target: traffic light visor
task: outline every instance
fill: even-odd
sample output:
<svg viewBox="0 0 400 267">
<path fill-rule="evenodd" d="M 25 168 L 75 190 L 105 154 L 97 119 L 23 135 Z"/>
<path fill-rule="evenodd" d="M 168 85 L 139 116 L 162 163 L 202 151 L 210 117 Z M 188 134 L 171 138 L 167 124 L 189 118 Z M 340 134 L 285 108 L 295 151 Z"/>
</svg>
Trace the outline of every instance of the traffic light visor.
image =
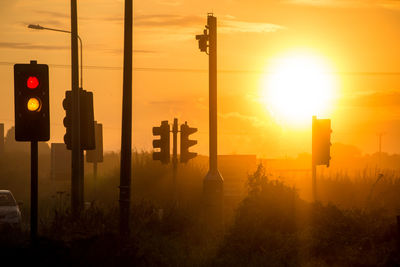
<svg viewBox="0 0 400 267">
<path fill-rule="evenodd" d="M 34 76 L 30 76 L 29 78 L 28 76 L 27 83 L 27 87 L 30 89 L 34 89 L 38 87 L 39 86 L 39 82 L 38 78 Z"/>
</svg>

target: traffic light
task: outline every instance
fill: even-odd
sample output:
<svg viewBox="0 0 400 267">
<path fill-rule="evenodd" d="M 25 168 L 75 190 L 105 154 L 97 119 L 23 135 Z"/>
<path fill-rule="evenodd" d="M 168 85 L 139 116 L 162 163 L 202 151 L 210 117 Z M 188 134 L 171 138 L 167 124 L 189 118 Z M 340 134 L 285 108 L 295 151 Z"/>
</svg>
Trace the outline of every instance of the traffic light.
<svg viewBox="0 0 400 267">
<path fill-rule="evenodd" d="M 201 52 L 206 52 L 207 54 L 208 40 L 208 36 L 206 28 L 203 35 L 196 35 L 196 40 L 198 40 L 198 42 L 199 48 Z"/>
<path fill-rule="evenodd" d="M 73 149 L 72 148 L 72 91 L 70 90 L 65 92 L 65 98 L 63 101 L 63 107 L 66 113 L 66 115 L 63 120 L 63 123 L 66 129 L 66 132 L 64 136 L 64 142 L 69 150 Z"/>
<path fill-rule="evenodd" d="M 94 115 L 93 106 L 93 93 L 85 90 L 81 89 L 80 102 L 81 103 L 80 108 L 80 125 L 81 135 L 81 148 L 84 150 L 92 150 L 96 148 L 95 137 Z"/>
<path fill-rule="evenodd" d="M 37 64 L 36 61 L 31 61 L 31 64 L 14 64 L 14 98 L 15 118 L 15 137 L 16 141 L 48 141 L 50 138 L 49 102 L 49 80 L 48 65 L 44 64 Z"/>
<path fill-rule="evenodd" d="M 152 132 L 153 130 L 153 135 L 157 136 L 158 134 L 160 137 L 160 139 L 153 140 L 153 148 L 155 149 L 159 149 L 159 151 L 154 151 L 153 154 L 153 160 L 159 160 L 164 164 L 168 164 L 170 160 L 170 127 L 168 123 L 168 121 L 162 121 L 160 127 L 153 127 Z"/>
<path fill-rule="evenodd" d="M 330 150 L 331 144 L 330 140 L 332 131 L 331 128 L 331 119 L 317 119 L 314 115 L 312 126 L 312 157 L 314 165 L 325 165 L 329 168 L 330 158 L 331 160 L 330 154 Z"/>
<path fill-rule="evenodd" d="M 95 149 L 95 136 L 93 104 L 93 93 L 85 90 L 80 89 L 80 128 L 81 150 L 91 150 Z M 66 115 L 63 121 L 64 125 L 66 129 L 66 133 L 64 136 L 64 142 L 67 146 L 67 149 L 72 150 L 72 91 L 66 91 L 66 95 L 63 101 L 63 107 L 66 111 Z"/>
<path fill-rule="evenodd" d="M 192 146 L 197 144 L 197 140 L 189 140 L 189 135 L 193 134 L 193 133 L 197 132 L 197 128 L 192 128 L 187 125 L 187 121 L 186 123 L 181 125 L 181 129 L 180 156 L 180 162 L 185 163 L 186 163 L 191 159 L 197 156 L 197 153 L 193 152 L 189 152 L 189 148 Z"/>
</svg>

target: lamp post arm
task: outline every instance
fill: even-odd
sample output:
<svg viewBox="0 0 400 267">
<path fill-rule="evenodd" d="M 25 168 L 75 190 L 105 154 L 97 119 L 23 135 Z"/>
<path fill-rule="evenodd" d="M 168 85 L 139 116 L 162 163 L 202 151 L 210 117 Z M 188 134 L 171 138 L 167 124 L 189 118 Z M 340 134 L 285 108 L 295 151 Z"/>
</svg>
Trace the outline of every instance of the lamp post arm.
<svg viewBox="0 0 400 267">
<path fill-rule="evenodd" d="M 83 56 L 82 49 L 83 45 L 82 44 L 82 40 L 78 34 L 77 37 L 79 39 L 80 45 L 80 88 L 83 88 Z M 42 25 L 35 25 L 32 24 L 28 25 L 28 29 L 29 28 L 41 30 L 48 30 L 53 31 L 66 33 L 70 33 L 71 35 L 71 31 L 64 30 L 51 28 L 40 26 Z"/>
</svg>

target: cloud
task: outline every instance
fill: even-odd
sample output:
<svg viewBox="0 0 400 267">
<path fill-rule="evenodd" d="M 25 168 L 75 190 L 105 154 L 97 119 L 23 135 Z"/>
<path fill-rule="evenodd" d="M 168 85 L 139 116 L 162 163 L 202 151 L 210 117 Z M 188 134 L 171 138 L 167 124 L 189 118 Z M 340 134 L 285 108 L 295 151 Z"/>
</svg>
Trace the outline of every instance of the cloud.
<svg viewBox="0 0 400 267">
<path fill-rule="evenodd" d="M 382 107 L 399 106 L 400 104 L 400 92 L 384 92 L 386 93 L 379 92 L 376 92 L 372 93 L 364 94 L 356 96 L 343 100 L 342 104 L 346 106 L 359 107 L 367 107 L 365 108 L 374 107 Z"/>
<path fill-rule="evenodd" d="M 162 0 L 158 2 L 159 4 L 163 5 L 176 7 L 177 6 L 181 6 L 182 4 L 182 2 L 178 1 L 164 0 Z"/>
<path fill-rule="evenodd" d="M 98 46 L 91 48 L 91 50 L 96 50 L 103 51 L 107 53 L 117 54 L 121 54 L 123 53 L 123 49 L 104 48 L 98 48 Z M 134 48 L 133 53 L 140 54 L 150 54 L 159 53 L 159 51 L 153 50 L 137 49 L 135 49 Z"/>
<path fill-rule="evenodd" d="M 79 13 L 78 15 L 78 21 L 82 20 L 83 21 L 100 21 L 119 22 L 119 23 L 123 22 L 123 17 L 119 15 L 102 17 L 93 17 L 79 16 Z M 63 12 L 52 11 L 40 10 L 35 10 L 36 13 L 40 15 L 49 17 L 55 19 L 61 19 L 59 18 L 65 19 L 70 20 L 70 14 L 68 11 L 67 13 Z"/>
<path fill-rule="evenodd" d="M 202 26 L 206 23 L 206 18 L 203 16 L 185 16 L 181 15 L 159 14 L 153 14 L 149 15 L 136 15 L 134 23 L 135 23 L 135 27 L 181 27 L 197 29 Z M 234 16 L 226 15 L 217 20 L 219 21 L 219 25 L 218 23 L 219 31 L 224 33 L 241 32 L 246 32 L 265 33 L 274 32 L 285 29 L 286 27 L 270 23 L 254 22 L 243 21 L 237 20 Z"/>
<path fill-rule="evenodd" d="M 147 102 L 151 105 L 161 106 L 159 105 L 167 106 L 180 106 L 185 104 L 187 102 L 183 101 L 176 101 L 170 100 L 167 100 L 163 101 L 153 101 Z"/>
<path fill-rule="evenodd" d="M 140 28 L 163 28 L 174 27 L 196 29 L 204 25 L 206 22 L 205 16 L 191 15 L 158 14 L 135 14 L 134 19 L 134 26 Z M 241 32 L 267 33 L 285 29 L 285 27 L 271 23 L 240 21 L 233 16 L 228 14 L 219 16 L 219 31 L 224 33 Z M 35 12 L 42 15 L 42 21 L 47 25 L 63 25 L 59 20 L 60 18 L 69 19 L 69 14 L 61 12 L 53 11 L 36 10 Z M 97 17 L 83 17 L 79 16 L 79 20 L 92 21 L 92 20 L 101 21 L 106 21 L 119 23 L 123 23 L 123 17 L 116 15 L 117 16 Z M 162 3 L 168 5 L 179 5 L 180 1 L 175 1 L 163 0 Z M 50 17 L 46 21 L 43 16 Z"/>
<path fill-rule="evenodd" d="M 224 19 L 220 24 L 220 31 L 223 32 L 227 33 L 236 32 L 245 32 L 262 33 L 277 32 L 275 31 L 286 29 L 286 27 L 274 24 L 268 23 L 261 23 L 251 22 L 239 21 L 231 19 Z"/>
<path fill-rule="evenodd" d="M 375 8 L 373 7 L 392 9 L 400 9 L 400 1 L 396 0 L 285 0 L 281 2 L 291 4 L 295 4 L 315 6 L 335 7 L 344 8 Z"/>
<path fill-rule="evenodd" d="M 257 127 L 259 127 L 266 126 L 266 122 L 254 116 L 252 116 L 244 115 L 238 112 L 232 112 L 228 113 L 219 113 L 218 116 L 224 119 L 238 119 L 240 120 L 249 122 L 252 126 Z"/>
<path fill-rule="evenodd" d="M 58 46 L 50 45 L 38 44 L 19 42 L 0 42 L 0 48 L 20 49 L 29 49 L 50 50 L 63 50 L 71 48 L 68 46 Z"/>
<path fill-rule="evenodd" d="M 184 16 L 180 15 L 158 14 L 152 14 L 150 15 L 135 15 L 134 22 L 135 26 L 144 27 L 153 27 L 157 26 L 164 27 L 176 26 L 181 27 L 196 26 L 204 24 L 205 18 L 198 16 Z"/>
</svg>

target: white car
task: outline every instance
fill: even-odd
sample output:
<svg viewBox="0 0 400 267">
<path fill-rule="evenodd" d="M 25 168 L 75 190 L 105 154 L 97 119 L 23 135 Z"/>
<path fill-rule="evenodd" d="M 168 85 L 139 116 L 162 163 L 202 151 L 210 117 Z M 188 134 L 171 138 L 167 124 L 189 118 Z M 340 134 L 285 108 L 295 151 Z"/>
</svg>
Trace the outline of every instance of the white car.
<svg viewBox="0 0 400 267">
<path fill-rule="evenodd" d="M 16 227 L 20 227 L 21 223 L 21 213 L 18 205 L 15 199 L 12 194 L 9 190 L 0 190 L 0 226 L 3 225 L 8 225 Z"/>
</svg>

